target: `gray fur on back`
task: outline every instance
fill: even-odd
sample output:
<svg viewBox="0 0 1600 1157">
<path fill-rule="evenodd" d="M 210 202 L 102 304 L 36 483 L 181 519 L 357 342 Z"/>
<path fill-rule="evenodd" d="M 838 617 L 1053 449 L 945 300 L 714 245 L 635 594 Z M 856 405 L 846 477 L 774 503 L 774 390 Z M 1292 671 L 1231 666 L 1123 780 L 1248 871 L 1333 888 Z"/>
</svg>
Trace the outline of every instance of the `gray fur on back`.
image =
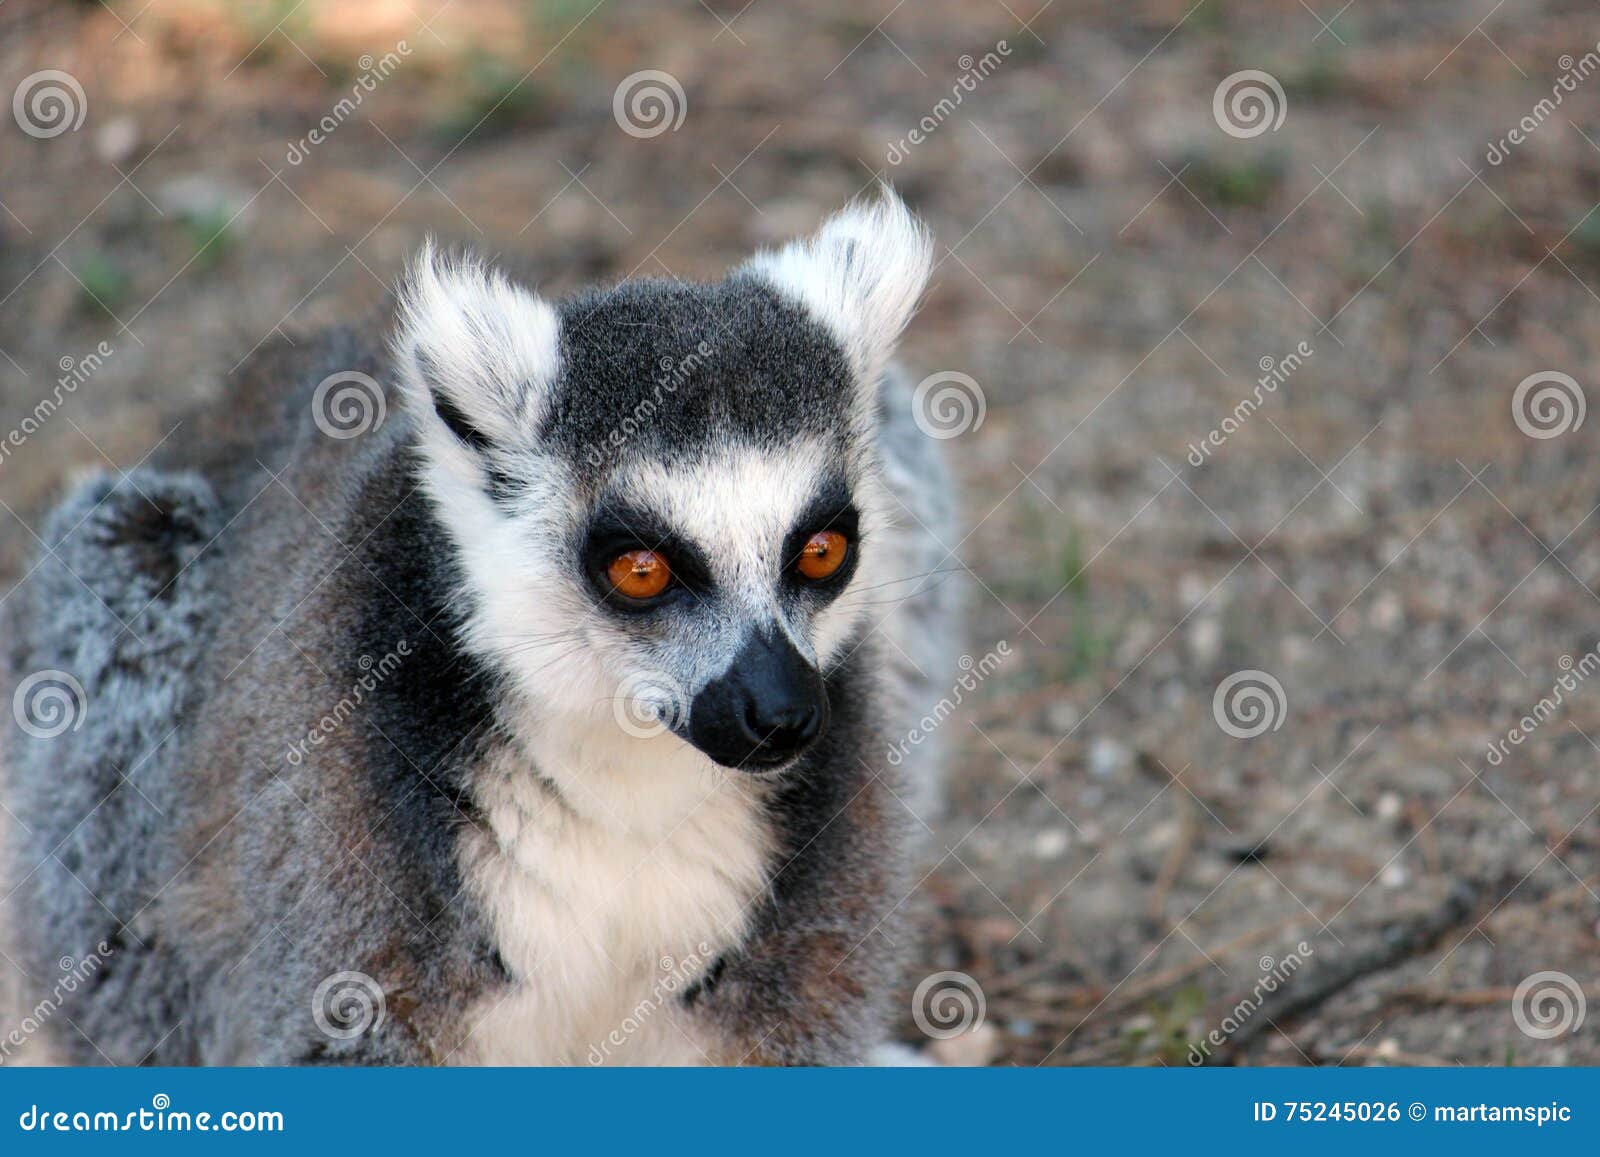
<svg viewBox="0 0 1600 1157">
<path fill-rule="evenodd" d="M 8 795 L 19 821 L 13 834 L 22 879 L 9 903 L 31 926 L 21 945 L 31 982 L 48 988 L 82 964 L 94 969 L 69 1011 L 83 1031 L 58 1034 L 71 1056 L 90 1063 L 105 1056 L 121 1064 L 141 1062 L 179 1019 L 186 1002 L 181 964 L 157 938 L 141 938 L 142 915 L 180 869 L 170 829 L 180 791 L 174 762 L 197 691 L 192 676 L 205 650 L 216 608 L 209 578 L 221 561 L 220 551 L 195 562 L 223 525 L 209 486 L 194 475 L 138 470 L 117 481 L 101 475 L 81 485 L 53 512 L 42 532 L 49 549 L 10 607 L 7 629 L 10 689 L 31 675 L 34 689 L 16 707 L 41 734 L 13 728 L 7 744 Z"/>
<path fill-rule="evenodd" d="M 952 481 L 938 443 L 916 424 L 913 384 L 899 367 L 894 367 L 881 394 L 882 421 L 879 433 L 886 482 L 899 507 L 892 529 L 893 551 L 903 567 L 903 577 L 881 593 L 887 605 L 880 624 L 887 643 L 883 656 L 890 687 L 891 717 L 910 728 L 950 693 L 959 674 L 954 661 L 962 643 L 959 633 L 965 589 L 958 549 L 960 537 Z M 936 819 L 943 807 L 944 741 L 933 739 L 911 744 L 909 734 L 893 738 L 909 752 L 903 757 L 910 804 L 925 821 Z M 892 763 L 902 759 L 891 753 Z"/>
</svg>

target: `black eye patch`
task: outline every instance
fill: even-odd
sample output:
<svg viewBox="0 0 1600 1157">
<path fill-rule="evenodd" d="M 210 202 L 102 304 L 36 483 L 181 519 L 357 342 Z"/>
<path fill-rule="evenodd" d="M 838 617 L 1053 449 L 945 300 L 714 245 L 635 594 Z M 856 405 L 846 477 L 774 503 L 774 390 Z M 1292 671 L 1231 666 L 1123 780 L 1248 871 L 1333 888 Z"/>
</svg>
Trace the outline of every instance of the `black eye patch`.
<svg viewBox="0 0 1600 1157">
<path fill-rule="evenodd" d="M 594 512 L 586 529 L 581 554 L 584 568 L 591 582 L 607 601 L 616 604 L 607 572 L 610 562 L 625 551 L 648 550 L 664 555 L 671 568 L 676 583 L 693 591 L 707 591 L 711 586 L 710 569 L 704 554 L 691 542 L 662 524 L 654 514 L 623 504 L 604 504 Z"/>
<path fill-rule="evenodd" d="M 824 580 L 804 583 L 808 591 L 831 596 L 838 593 L 848 581 L 856 566 L 860 537 L 860 516 L 849 489 L 842 478 L 833 478 L 826 483 L 796 520 L 785 540 L 783 548 L 783 572 L 786 580 L 795 580 L 795 566 L 807 541 L 816 532 L 830 530 L 842 534 L 849 542 L 848 554 L 837 571 Z"/>
</svg>

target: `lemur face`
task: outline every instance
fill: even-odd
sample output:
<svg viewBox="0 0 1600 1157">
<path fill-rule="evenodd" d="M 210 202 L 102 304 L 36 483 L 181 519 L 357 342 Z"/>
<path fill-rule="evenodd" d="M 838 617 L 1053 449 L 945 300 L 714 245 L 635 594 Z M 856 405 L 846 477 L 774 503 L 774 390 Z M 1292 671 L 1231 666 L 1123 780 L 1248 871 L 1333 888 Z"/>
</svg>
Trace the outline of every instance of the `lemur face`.
<svg viewBox="0 0 1600 1157">
<path fill-rule="evenodd" d="M 727 768 L 769 772 L 793 761 L 824 732 L 830 715 L 824 675 L 860 644 L 860 615 L 876 583 L 873 539 L 897 514 L 876 475 L 876 387 L 928 276 L 928 241 L 905 207 L 889 195 L 834 217 L 814 238 L 756 258 L 719 283 L 635 282 L 551 304 L 473 262 L 446 263 L 425 250 L 404 290 L 396 350 L 425 465 L 424 478 L 462 562 L 467 598 L 466 643 L 504 672 L 539 718 L 593 731 L 597 742 L 647 743 L 673 761 L 687 748 Z"/>
</svg>

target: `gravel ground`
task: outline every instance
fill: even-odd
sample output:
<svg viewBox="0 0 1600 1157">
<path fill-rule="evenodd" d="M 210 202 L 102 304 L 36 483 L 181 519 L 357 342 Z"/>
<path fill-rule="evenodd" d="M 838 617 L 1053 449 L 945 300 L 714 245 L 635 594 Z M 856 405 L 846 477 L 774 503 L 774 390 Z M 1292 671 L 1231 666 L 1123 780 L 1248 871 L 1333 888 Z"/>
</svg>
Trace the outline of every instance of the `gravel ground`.
<svg viewBox="0 0 1600 1157">
<path fill-rule="evenodd" d="M 19 428 L 38 400 L 72 379 L 60 412 L 0 458 L 0 580 L 24 574 L 38 513 L 74 470 L 133 464 L 264 337 L 358 314 L 379 297 L 424 231 L 531 264 L 551 291 L 630 274 L 710 275 L 888 176 L 937 231 L 941 264 L 906 349 L 919 375 L 945 371 L 972 406 L 947 444 L 963 485 L 973 658 L 1010 651 L 943 726 L 959 757 L 912 908 L 925 941 L 904 992 L 906 1043 L 950 1063 L 1600 1063 L 1600 1035 L 1573 1014 L 1600 991 L 1600 679 L 1598 422 L 1582 420 L 1600 331 L 1600 21 L 1590 3 L 1395 2 L 919 0 L 919 4 L 574 2 L 8 3 L 0 7 L 0 96 L 60 69 L 82 124 L 0 122 L 0 427 Z M 613 95 L 641 70 L 665 72 L 669 123 L 621 123 Z M 942 1037 L 948 984 L 985 1018 Z"/>
</svg>

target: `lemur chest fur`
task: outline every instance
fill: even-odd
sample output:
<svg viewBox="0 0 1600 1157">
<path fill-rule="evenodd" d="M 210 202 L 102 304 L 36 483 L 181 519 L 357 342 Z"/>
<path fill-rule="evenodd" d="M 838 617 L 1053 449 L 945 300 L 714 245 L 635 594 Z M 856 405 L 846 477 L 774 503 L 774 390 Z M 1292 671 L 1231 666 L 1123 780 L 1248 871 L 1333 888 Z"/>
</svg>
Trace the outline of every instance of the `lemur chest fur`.
<svg viewBox="0 0 1600 1157">
<path fill-rule="evenodd" d="M 640 761 L 637 752 L 567 750 L 558 757 L 547 749 L 537 763 L 509 750 L 494 760 L 480 795 L 487 823 L 463 831 L 461 852 L 466 884 L 486 912 L 500 953 L 513 978 L 511 988 L 489 994 L 469 1014 L 465 1042 L 453 1060 L 489 1064 L 592 1063 L 704 1063 L 719 1045 L 689 1021 L 681 994 L 725 952 L 741 941 L 771 870 L 773 840 L 758 783 L 705 766 L 693 752 L 666 753 L 663 767 Z M 660 744 L 683 746 L 667 735 Z"/>
</svg>

